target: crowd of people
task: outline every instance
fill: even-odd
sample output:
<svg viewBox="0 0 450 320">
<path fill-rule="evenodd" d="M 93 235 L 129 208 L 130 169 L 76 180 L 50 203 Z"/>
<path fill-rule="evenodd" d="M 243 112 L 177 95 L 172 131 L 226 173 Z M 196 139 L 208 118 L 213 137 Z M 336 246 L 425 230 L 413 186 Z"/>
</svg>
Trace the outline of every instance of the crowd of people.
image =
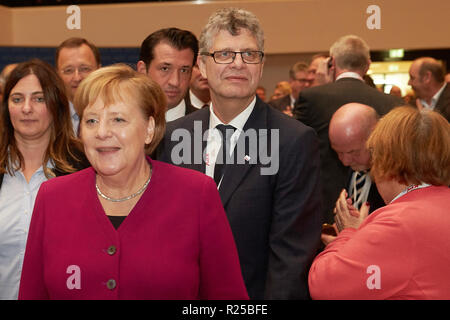
<svg viewBox="0 0 450 320">
<path fill-rule="evenodd" d="M 239 8 L 222 8 L 211 15 L 198 40 L 192 32 L 172 27 L 154 31 L 142 42 L 136 70 L 124 64 L 102 66 L 98 48 L 86 39 L 72 38 L 63 41 L 56 50 L 55 67 L 36 59 L 11 65 L 4 72 L 0 116 L 0 260 L 0 299 L 208 299 L 212 300 L 311 299 L 450 299 L 450 279 L 446 271 L 450 262 L 450 249 L 445 232 L 450 226 L 450 216 L 445 204 L 450 197 L 450 86 L 446 84 L 443 64 L 431 57 L 418 58 L 411 66 L 409 83 L 417 96 L 410 105 L 393 93 L 388 96 L 372 86 L 366 76 L 371 63 L 369 47 L 362 38 L 350 34 L 335 40 L 328 54 L 316 54 L 310 63 L 298 62 L 289 71 L 289 80 L 279 86 L 280 91 L 287 87 L 284 95 L 265 103 L 265 90 L 260 85 L 264 64 L 264 32 L 255 14 Z"/>
</svg>

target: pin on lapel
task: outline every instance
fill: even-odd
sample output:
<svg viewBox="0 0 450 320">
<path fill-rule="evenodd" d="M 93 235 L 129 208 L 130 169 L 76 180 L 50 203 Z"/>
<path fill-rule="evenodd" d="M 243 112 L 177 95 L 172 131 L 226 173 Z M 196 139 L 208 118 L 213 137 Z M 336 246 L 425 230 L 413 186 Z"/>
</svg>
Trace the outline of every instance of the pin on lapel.
<svg viewBox="0 0 450 320">
<path fill-rule="evenodd" d="M 245 155 L 244 160 L 246 161 L 250 161 L 251 158 L 249 157 L 251 156 Z"/>
</svg>

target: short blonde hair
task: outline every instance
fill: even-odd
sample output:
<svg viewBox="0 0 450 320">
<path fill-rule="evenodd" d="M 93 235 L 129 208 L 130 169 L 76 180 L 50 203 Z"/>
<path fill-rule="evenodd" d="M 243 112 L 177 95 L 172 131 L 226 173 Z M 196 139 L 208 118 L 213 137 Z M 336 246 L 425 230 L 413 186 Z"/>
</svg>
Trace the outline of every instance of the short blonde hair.
<svg viewBox="0 0 450 320">
<path fill-rule="evenodd" d="M 423 182 L 435 185 L 450 185 L 450 126 L 447 120 L 437 112 L 429 110 L 419 110 L 409 106 L 402 106 L 392 110 L 379 121 L 367 142 L 367 147 L 371 151 L 372 159 L 371 175 L 377 180 L 393 179 L 402 184 L 419 184 Z"/>
<path fill-rule="evenodd" d="M 130 67 L 124 64 L 117 64 L 107 67 L 101 68 L 91 73 L 88 77 L 84 79 L 77 91 L 74 100 L 74 106 L 81 119 L 86 107 L 93 104 L 100 97 L 107 107 L 115 102 L 119 102 L 129 103 L 130 99 L 137 103 L 145 119 L 152 117 L 155 121 L 155 126 L 154 135 L 151 143 L 145 146 L 146 153 L 151 154 L 156 148 L 164 136 L 165 128 L 165 113 L 167 109 L 167 101 L 164 93 L 158 84 L 147 76 L 137 72 Z"/>
</svg>

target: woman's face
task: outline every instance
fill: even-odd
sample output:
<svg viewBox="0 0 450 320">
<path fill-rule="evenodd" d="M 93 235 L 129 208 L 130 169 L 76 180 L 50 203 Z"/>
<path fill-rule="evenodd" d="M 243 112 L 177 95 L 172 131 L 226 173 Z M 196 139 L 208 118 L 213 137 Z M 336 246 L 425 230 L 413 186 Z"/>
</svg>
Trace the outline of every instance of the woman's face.
<svg viewBox="0 0 450 320">
<path fill-rule="evenodd" d="M 42 88 L 38 79 L 33 73 L 19 80 L 11 91 L 8 98 L 8 108 L 12 125 L 14 129 L 15 138 L 19 140 L 26 141 L 45 139 L 49 139 L 51 132 L 51 126 L 53 119 L 51 112 L 48 110 Z"/>
<path fill-rule="evenodd" d="M 80 126 L 81 130 L 80 133 L 86 155 L 91 164 L 100 176 L 114 176 L 122 173 L 126 176 L 135 168 L 140 161 L 145 161 L 145 144 L 149 144 L 152 140 L 155 126 L 153 117 L 146 120 L 139 106 L 134 101 L 134 99 L 127 99 L 128 103 L 120 102 L 116 102 L 106 107 L 102 99 L 98 98 L 94 103 L 90 105 L 84 110 Z"/>
</svg>

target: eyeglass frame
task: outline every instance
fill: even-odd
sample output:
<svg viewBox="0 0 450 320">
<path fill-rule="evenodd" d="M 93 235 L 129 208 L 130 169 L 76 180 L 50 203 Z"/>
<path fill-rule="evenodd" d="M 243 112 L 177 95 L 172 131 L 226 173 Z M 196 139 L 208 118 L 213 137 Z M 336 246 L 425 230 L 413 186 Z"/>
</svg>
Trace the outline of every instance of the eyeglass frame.
<svg viewBox="0 0 450 320">
<path fill-rule="evenodd" d="M 200 55 L 212 57 L 215 63 L 218 64 L 230 64 L 234 62 L 238 53 L 239 55 L 240 53 L 242 61 L 247 64 L 258 64 L 262 63 L 264 57 L 264 53 L 263 51 L 255 50 L 248 50 L 240 52 L 237 52 L 229 50 L 218 50 L 220 51 L 215 51 L 211 53 L 209 52 L 201 52 Z M 233 53 L 232 60 L 229 62 L 217 62 L 215 56 L 216 53 L 221 53 L 219 52 L 224 52 Z M 260 57 L 259 62 L 246 62 L 242 54 L 249 52 L 256 52 L 260 54 Z"/>
</svg>

